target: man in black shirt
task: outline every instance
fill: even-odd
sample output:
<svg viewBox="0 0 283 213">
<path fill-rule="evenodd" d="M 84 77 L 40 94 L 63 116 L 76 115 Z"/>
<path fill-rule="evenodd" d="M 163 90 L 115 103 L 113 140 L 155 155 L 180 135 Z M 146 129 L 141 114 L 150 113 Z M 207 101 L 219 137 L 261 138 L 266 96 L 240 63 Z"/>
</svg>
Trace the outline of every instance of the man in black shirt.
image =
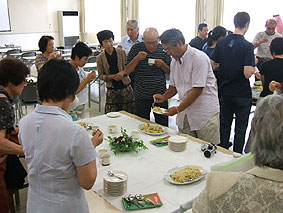
<svg viewBox="0 0 283 213">
<path fill-rule="evenodd" d="M 260 72 L 261 76 L 261 80 L 263 84 L 263 90 L 259 96 L 264 97 L 273 93 L 273 92 L 269 90 L 269 85 L 271 81 L 283 82 L 283 40 L 282 36 L 277 38 L 273 39 L 270 45 L 270 51 L 273 58 L 272 60 L 267 61 L 262 64 Z"/>
<path fill-rule="evenodd" d="M 247 31 L 249 27 L 250 17 L 248 13 L 244 12 L 240 12 L 235 15 L 234 20 L 235 29 L 234 33 L 227 36 L 218 42 L 214 51 L 211 57 L 212 69 L 219 73 L 220 108 L 220 147 L 229 148 L 229 141 L 232 121 L 234 113 L 236 117 L 235 122 L 235 130 L 233 151 L 235 152 L 242 153 L 243 147 L 245 140 L 245 135 L 252 103 L 251 95 L 251 91 L 249 79 L 255 71 L 254 67 L 255 65 L 254 48 L 253 44 L 244 39 L 244 35 Z"/>
<path fill-rule="evenodd" d="M 167 53 L 163 51 L 162 45 L 158 41 L 159 34 L 155 28 L 149 28 L 144 31 L 143 37 L 143 42 L 138 43 L 132 46 L 127 56 L 125 71 L 120 72 L 121 77 L 125 74 L 129 75 L 130 73 L 134 73 L 134 91 L 136 110 L 136 114 L 141 117 L 150 120 L 150 112 L 152 107 L 154 94 L 161 94 L 165 93 L 166 89 L 166 80 L 165 73 L 168 74 L 170 73 L 170 66 L 171 58 Z M 168 117 L 160 115 L 154 113 L 155 121 L 161 125 L 168 126 Z M 154 104 L 163 108 L 168 108 L 168 101 L 164 101 L 166 102 Z"/>
<path fill-rule="evenodd" d="M 207 24 L 203 23 L 201 23 L 200 25 L 199 23 L 198 30 L 198 36 L 197 36 L 193 39 L 191 40 L 189 44 L 190 46 L 198 49 L 202 51 L 202 49 L 205 43 L 207 42 L 208 30 Z"/>
</svg>

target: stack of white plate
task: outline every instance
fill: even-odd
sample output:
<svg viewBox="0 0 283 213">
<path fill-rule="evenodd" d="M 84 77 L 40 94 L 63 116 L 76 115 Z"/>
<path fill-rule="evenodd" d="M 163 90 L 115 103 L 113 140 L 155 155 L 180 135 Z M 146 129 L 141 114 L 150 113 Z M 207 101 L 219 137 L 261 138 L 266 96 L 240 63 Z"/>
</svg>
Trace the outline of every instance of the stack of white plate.
<svg viewBox="0 0 283 213">
<path fill-rule="evenodd" d="M 115 170 L 117 171 L 113 171 L 114 175 L 116 176 L 109 176 L 108 174 L 105 175 L 103 179 L 103 182 L 104 192 L 109 195 L 114 196 L 119 196 L 124 194 L 127 190 L 127 182 L 128 176 L 125 172 Z M 117 176 L 121 178 L 123 179 L 116 178 L 118 177 L 114 177 Z"/>
<path fill-rule="evenodd" d="M 171 151 L 179 152 L 184 151 L 186 149 L 187 141 L 188 140 L 187 137 L 176 135 L 175 136 L 171 136 L 168 140 L 169 140 L 168 146 L 169 144 L 169 149 L 173 150 Z"/>
</svg>

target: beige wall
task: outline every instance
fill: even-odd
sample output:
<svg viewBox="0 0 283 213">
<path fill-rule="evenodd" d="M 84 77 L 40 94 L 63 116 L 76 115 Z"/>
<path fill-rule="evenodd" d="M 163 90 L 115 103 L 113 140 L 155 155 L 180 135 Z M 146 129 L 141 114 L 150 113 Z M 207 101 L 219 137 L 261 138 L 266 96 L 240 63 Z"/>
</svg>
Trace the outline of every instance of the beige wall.
<svg viewBox="0 0 283 213">
<path fill-rule="evenodd" d="M 9 7 L 11 26 L 12 31 L 10 32 L 0 33 L 0 46 L 12 43 L 16 45 L 20 45 L 24 49 L 29 49 L 38 48 L 37 45 L 39 38 L 43 35 L 50 35 L 54 36 L 56 46 L 56 40 L 59 41 L 58 32 L 59 34 L 58 26 L 57 11 L 62 10 L 79 10 L 80 6 L 80 0 L 9 0 Z"/>
</svg>

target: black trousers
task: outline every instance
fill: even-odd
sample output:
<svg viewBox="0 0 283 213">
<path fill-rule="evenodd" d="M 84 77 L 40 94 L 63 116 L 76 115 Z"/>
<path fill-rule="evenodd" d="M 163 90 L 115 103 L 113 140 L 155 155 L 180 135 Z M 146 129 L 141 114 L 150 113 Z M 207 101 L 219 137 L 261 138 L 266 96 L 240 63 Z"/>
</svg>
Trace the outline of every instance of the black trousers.
<svg viewBox="0 0 283 213">
<path fill-rule="evenodd" d="M 242 153 L 245 140 L 245 135 L 248 123 L 252 102 L 251 98 L 245 98 L 226 96 L 222 95 L 220 99 L 220 139 L 221 143 L 219 145 L 227 149 L 229 148 L 229 141 L 231 129 L 231 125 L 233 120 L 233 116 L 235 113 L 235 127 L 234 142 L 233 151 L 235 152 Z"/>
<path fill-rule="evenodd" d="M 136 111 L 136 115 L 138 115 L 140 117 L 150 120 L 150 114 L 152 106 L 153 100 L 154 99 L 138 99 L 136 100 L 135 101 Z M 154 113 L 155 121 L 157 123 L 168 127 L 168 116 L 159 115 Z M 168 109 L 168 101 L 166 101 L 162 103 L 155 103 L 155 106 L 159 106 L 159 107 Z"/>
</svg>

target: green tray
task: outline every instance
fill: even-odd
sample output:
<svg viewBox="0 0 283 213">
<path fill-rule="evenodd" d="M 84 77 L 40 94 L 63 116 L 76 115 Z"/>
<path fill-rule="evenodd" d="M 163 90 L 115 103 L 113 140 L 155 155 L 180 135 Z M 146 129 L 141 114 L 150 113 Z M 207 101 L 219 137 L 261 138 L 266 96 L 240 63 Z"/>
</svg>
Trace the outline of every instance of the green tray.
<svg viewBox="0 0 283 213">
<path fill-rule="evenodd" d="M 156 205 L 149 205 L 147 204 L 143 201 L 138 201 L 144 206 L 142 207 L 138 207 L 131 202 L 126 201 L 122 196 L 122 201 L 125 209 L 128 210 L 135 210 L 151 208 L 159 207 L 163 205 L 162 201 L 161 201 L 159 196 L 158 193 L 152 193 L 154 194 L 148 194 L 143 196 L 147 199 L 148 199 L 154 203 Z M 135 197 L 134 199 L 137 201 Z"/>
</svg>

